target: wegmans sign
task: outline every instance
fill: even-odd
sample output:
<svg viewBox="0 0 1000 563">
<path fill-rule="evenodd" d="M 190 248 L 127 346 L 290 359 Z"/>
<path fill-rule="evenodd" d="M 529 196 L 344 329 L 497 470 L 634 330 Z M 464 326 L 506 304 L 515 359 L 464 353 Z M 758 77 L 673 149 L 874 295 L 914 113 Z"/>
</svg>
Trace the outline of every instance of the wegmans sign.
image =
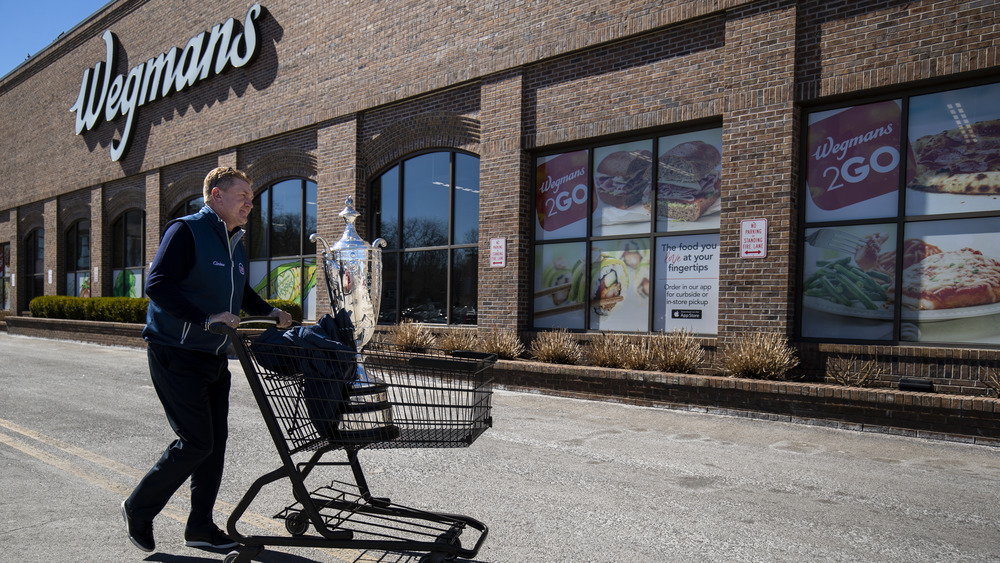
<svg viewBox="0 0 1000 563">
<path fill-rule="evenodd" d="M 175 47 L 130 69 L 127 74 L 113 75 L 118 65 L 117 53 L 119 42 L 115 34 L 108 30 L 102 35 L 107 47 L 106 61 L 97 62 L 94 67 L 84 72 L 78 97 L 70 111 L 76 113 L 75 131 L 77 135 L 93 129 L 103 121 L 110 122 L 120 117 L 125 117 L 120 139 L 110 143 L 111 160 L 117 161 L 125 155 L 132 140 L 135 118 L 139 108 L 148 103 L 186 89 L 231 67 L 238 68 L 247 65 L 258 53 L 260 45 L 258 23 L 263 11 L 259 4 L 255 4 L 247 11 L 241 31 L 233 18 L 191 38 L 183 48 Z"/>
</svg>

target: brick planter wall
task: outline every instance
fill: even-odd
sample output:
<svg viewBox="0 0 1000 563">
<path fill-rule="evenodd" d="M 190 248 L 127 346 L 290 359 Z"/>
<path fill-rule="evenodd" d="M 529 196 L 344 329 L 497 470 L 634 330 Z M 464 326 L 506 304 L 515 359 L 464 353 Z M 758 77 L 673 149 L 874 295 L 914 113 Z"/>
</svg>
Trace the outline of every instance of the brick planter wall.
<svg viewBox="0 0 1000 563">
<path fill-rule="evenodd" d="M 751 380 L 708 375 L 692 375 L 551 364 L 518 360 L 499 360 L 494 369 L 496 386 L 513 390 L 535 391 L 590 400 L 609 400 L 644 406 L 662 407 L 833 427 L 850 430 L 877 432 L 962 442 L 1000 447 L 1000 399 L 885 389 L 865 389 L 818 383 Z M 98 322 L 9 316 L 6 320 L 10 334 L 145 348 L 141 336 L 142 324 Z"/>
</svg>

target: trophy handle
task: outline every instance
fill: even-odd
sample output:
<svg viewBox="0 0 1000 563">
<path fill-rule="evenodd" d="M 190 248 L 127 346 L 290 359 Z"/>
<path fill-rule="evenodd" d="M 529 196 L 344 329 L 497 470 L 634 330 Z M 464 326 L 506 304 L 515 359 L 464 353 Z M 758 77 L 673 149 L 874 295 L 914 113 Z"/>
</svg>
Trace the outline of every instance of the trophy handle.
<svg viewBox="0 0 1000 563">
<path fill-rule="evenodd" d="M 327 250 L 330 246 L 326 240 L 322 237 L 316 233 L 312 233 L 309 237 L 310 242 L 314 242 L 314 243 L 318 241 L 322 244 L 323 248 L 323 254 L 327 254 Z"/>
</svg>

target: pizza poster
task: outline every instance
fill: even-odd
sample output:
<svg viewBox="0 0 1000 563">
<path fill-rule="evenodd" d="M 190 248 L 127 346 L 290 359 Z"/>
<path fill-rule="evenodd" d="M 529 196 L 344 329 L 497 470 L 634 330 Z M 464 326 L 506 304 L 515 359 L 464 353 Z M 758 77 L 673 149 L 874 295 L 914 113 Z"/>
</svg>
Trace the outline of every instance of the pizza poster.
<svg viewBox="0 0 1000 563">
<path fill-rule="evenodd" d="M 549 240 L 586 236 L 589 194 L 589 150 L 581 150 L 572 152 L 542 157 L 537 160 L 536 175 L 535 208 L 536 213 L 535 240 Z"/>
<path fill-rule="evenodd" d="M 536 245 L 535 250 L 533 289 L 533 311 L 535 328 L 551 328 L 584 329 L 586 302 L 586 242 L 580 242 Z"/>
<path fill-rule="evenodd" d="M 650 197 L 653 167 L 652 139 L 594 149 L 594 164 L 593 183 L 596 203 L 593 215 L 593 235 L 598 236 L 649 233 L 651 213 Z"/>
<path fill-rule="evenodd" d="M 656 272 L 654 281 L 655 309 L 653 323 L 654 331 L 685 329 L 697 334 L 714 335 L 718 332 L 719 239 L 719 234 L 661 237 L 656 239 Z"/>
<path fill-rule="evenodd" d="M 923 215 L 991 211 L 1000 210 L 1000 102 L 1000 83 L 986 85 L 912 97 L 909 104 L 908 141 L 912 174 L 907 184 L 906 195 L 906 215 Z"/>
<path fill-rule="evenodd" d="M 590 266 L 587 271 L 589 286 L 587 302 L 590 318 L 590 330 L 643 331 L 648 330 L 649 301 L 651 284 L 650 275 L 650 255 L 648 238 L 593 242 L 591 247 Z"/>
<path fill-rule="evenodd" d="M 847 220 L 895 216 L 897 212 L 899 177 L 904 163 L 900 155 L 902 122 L 900 100 L 890 100 L 811 114 L 808 121 L 806 156 L 807 221 Z"/>
<path fill-rule="evenodd" d="M 901 294 L 902 340 L 910 341 L 999 345 L 1000 341 L 1000 241 L 997 218 L 981 218 L 915 222 L 906 224 Z"/>
</svg>

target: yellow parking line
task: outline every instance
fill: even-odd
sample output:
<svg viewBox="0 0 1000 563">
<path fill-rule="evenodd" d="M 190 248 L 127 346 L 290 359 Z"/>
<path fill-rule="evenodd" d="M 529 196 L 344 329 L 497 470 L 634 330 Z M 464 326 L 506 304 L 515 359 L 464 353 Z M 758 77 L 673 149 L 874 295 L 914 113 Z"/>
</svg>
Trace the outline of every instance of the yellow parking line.
<svg viewBox="0 0 1000 563">
<path fill-rule="evenodd" d="M 123 498 L 131 494 L 132 487 L 111 480 L 69 460 L 64 459 L 35 447 L 16 437 L 0 431 L 0 442 L 57 469 L 62 470 L 91 484 L 114 493 Z M 4 419 L 0 418 L 0 427 L 13 433 L 51 447 L 137 481 L 144 476 L 143 472 L 96 453 L 62 441 Z M 273 519 L 247 510 L 239 521 L 254 526 L 272 534 L 285 534 L 284 526 Z M 363 553 L 351 550 L 322 549 L 320 550 L 345 562 L 358 562 Z M 180 523 L 186 523 L 186 511 L 169 505 L 160 513 Z M 236 506 L 217 499 L 216 510 L 225 520 Z M 189 493 L 184 490 L 178 490 L 170 504 L 180 503 L 177 499 L 184 500 L 189 499 Z"/>
</svg>

